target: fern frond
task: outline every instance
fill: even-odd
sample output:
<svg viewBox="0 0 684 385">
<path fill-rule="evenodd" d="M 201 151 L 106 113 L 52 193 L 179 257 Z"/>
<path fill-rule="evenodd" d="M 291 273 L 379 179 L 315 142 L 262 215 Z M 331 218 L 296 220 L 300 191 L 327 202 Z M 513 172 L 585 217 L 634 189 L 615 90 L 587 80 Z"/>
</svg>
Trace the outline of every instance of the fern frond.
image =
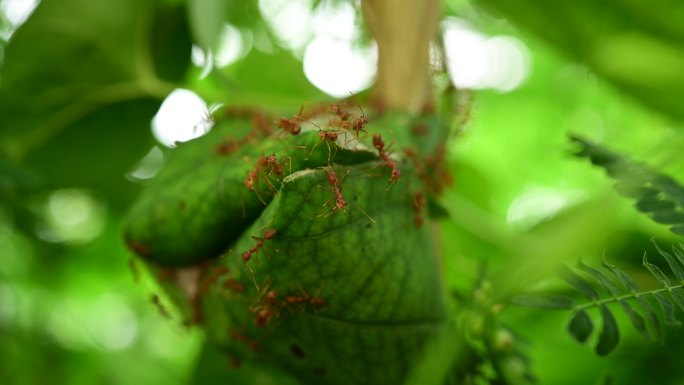
<svg viewBox="0 0 684 385">
<path fill-rule="evenodd" d="M 526 306 L 551 309 L 564 309 L 572 311 L 572 317 L 568 327 L 569 334 L 580 343 L 586 342 L 594 331 L 594 323 L 588 311 L 592 309 L 598 309 L 600 319 L 601 329 L 595 349 L 598 355 L 608 355 L 619 343 L 619 329 L 609 305 L 618 303 L 634 327 L 645 339 L 663 341 L 663 330 L 659 313 L 665 324 L 677 326 L 681 325 L 675 314 L 675 305 L 684 311 L 684 245 L 680 244 L 678 248 L 673 247 L 672 254 L 662 249 L 656 244 L 657 251 L 666 262 L 672 275 L 676 278 L 674 282 L 657 266 L 649 262 L 647 255 L 643 256 L 643 265 L 657 281 L 661 287 L 653 290 L 642 291 L 627 273 L 604 260 L 601 270 L 584 264 L 580 259 L 575 268 L 581 275 L 564 265 L 559 270 L 560 277 L 576 291 L 587 298 L 589 302 L 578 304 L 570 297 L 540 293 L 519 295 L 512 299 L 515 304 Z"/>
<path fill-rule="evenodd" d="M 673 233 L 684 236 L 684 187 L 669 176 L 660 173 L 641 163 L 635 162 L 619 154 L 579 137 L 570 135 L 570 139 L 580 147 L 575 156 L 589 158 L 592 164 L 603 168 L 609 176 L 616 180 L 615 187 L 619 194 L 629 198 L 636 199 L 635 208 L 643 213 L 647 214 L 651 219 L 658 223 L 671 226 L 670 229 Z"/>
</svg>

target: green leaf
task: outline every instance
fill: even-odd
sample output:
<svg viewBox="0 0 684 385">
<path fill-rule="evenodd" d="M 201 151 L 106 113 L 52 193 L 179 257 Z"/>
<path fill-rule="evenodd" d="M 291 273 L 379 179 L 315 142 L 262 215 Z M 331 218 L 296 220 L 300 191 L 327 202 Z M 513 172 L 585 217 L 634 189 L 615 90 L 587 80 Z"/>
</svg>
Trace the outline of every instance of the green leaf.
<svg viewBox="0 0 684 385">
<path fill-rule="evenodd" d="M 628 290 L 633 293 L 637 293 L 639 290 L 638 286 L 634 280 L 625 272 L 620 269 L 616 266 L 607 262 L 604 256 L 603 261 L 603 265 L 616 275 L 616 276 L 624 286 Z"/>
<path fill-rule="evenodd" d="M 674 1 L 599 1 L 583 0 L 579 1 L 553 0 L 541 3 L 533 0 L 478 0 L 477 3 L 505 16 L 508 20 L 545 40 L 575 61 L 585 64 L 595 73 L 611 82 L 618 88 L 630 94 L 645 104 L 678 119 L 684 118 L 684 111 L 676 101 L 684 99 L 684 73 L 679 69 L 684 68 L 684 29 L 680 22 L 684 14 L 684 4 Z"/>
<path fill-rule="evenodd" d="M 669 229 L 674 233 L 678 235 L 684 235 L 684 225 L 677 225 L 679 226 L 674 226 Z"/>
<path fill-rule="evenodd" d="M 643 198 L 638 200 L 635 206 L 639 211 L 646 212 L 667 211 L 676 209 L 676 206 L 672 202 L 658 199 Z"/>
<path fill-rule="evenodd" d="M 684 212 L 674 211 L 659 211 L 650 213 L 651 218 L 655 221 L 662 224 L 680 224 L 684 223 Z"/>
<path fill-rule="evenodd" d="M 619 342 L 619 330 L 615 319 L 611 312 L 605 305 L 601 305 L 600 310 L 602 321 L 602 326 L 598 342 L 596 346 L 596 352 L 600 355 L 607 355 L 615 349 Z"/>
<path fill-rule="evenodd" d="M 297 136 L 284 136 L 264 133 L 246 117 L 228 117 L 219 121 L 209 134 L 179 145 L 157 177 L 145 189 L 130 211 L 125 228 L 125 238 L 130 248 L 149 260 L 171 266 L 193 265 L 218 256 L 254 221 L 281 187 L 285 175 L 303 169 L 328 165 L 328 159 L 338 164 L 354 164 L 376 158 L 375 154 L 366 150 L 352 151 L 320 140 L 317 130 L 309 130 Z M 275 156 L 278 163 L 282 165 L 281 176 L 258 169 L 254 176 L 254 191 L 246 187 L 246 179 L 253 171 L 258 160 L 271 154 Z"/>
<path fill-rule="evenodd" d="M 424 354 L 423 348 L 448 324 L 436 255 L 431 244 L 429 228 L 414 225 L 411 186 L 416 183 L 418 177 L 406 166 L 399 180 L 388 190 L 386 176 L 376 174 L 381 162 L 368 162 L 363 164 L 301 170 L 293 173 L 257 220 L 216 264 L 227 268 L 227 272 L 201 300 L 201 312 L 211 340 L 218 341 L 234 355 L 250 357 L 295 373 L 306 383 L 320 383 L 339 384 L 399 384 Z M 347 175 L 338 187 L 350 205 L 343 210 L 334 208 L 334 192 L 328 187 L 327 174 Z M 268 232 L 275 234 L 247 261 L 240 257 Z M 241 281 L 245 290 L 239 294 L 224 290 L 223 279 Z M 325 304 L 285 301 L 288 297 L 319 298 Z M 261 347 L 257 352 L 235 339 L 237 332 L 241 341 L 259 341 Z M 258 309 L 271 311 L 267 322 L 259 324 Z M 271 291 L 276 294 L 272 303 L 265 294 Z M 225 313 L 217 313 L 216 309 L 225 309 Z"/>
<path fill-rule="evenodd" d="M 126 205 L 137 189 L 123 178 L 154 144 L 150 129 L 150 121 L 161 101 L 174 87 L 162 81 L 161 77 L 179 77 L 189 60 L 189 41 L 176 38 L 182 35 L 183 25 L 177 23 L 178 17 L 164 19 L 164 24 L 154 23 L 155 17 L 170 16 L 169 7 L 150 0 L 99 1 L 95 3 L 85 0 L 41 1 L 32 16 L 16 32 L 7 46 L 1 71 L 0 100 L 0 154 L 11 160 L 24 163 L 45 177 L 43 188 L 82 187 L 96 190 L 118 206 Z M 159 35 L 168 33 L 164 42 Z"/>
<path fill-rule="evenodd" d="M 581 293 L 590 299 L 598 299 L 598 294 L 594 288 L 585 280 L 572 271 L 568 267 L 564 265 L 560 265 L 558 269 L 560 277 L 564 280 L 579 292 Z"/>
<path fill-rule="evenodd" d="M 638 301 L 647 321 L 651 325 L 651 329 L 654 339 L 658 340 L 662 340 L 663 336 L 660 322 L 650 302 L 642 295 L 635 295 Z M 639 293 L 639 288 L 632 278 L 625 272 L 620 269 L 616 266 L 611 264 L 604 258 L 603 261 L 603 265 L 615 274 L 615 275 L 627 290 L 633 294 Z"/>
<path fill-rule="evenodd" d="M 642 187 L 644 181 L 638 180 L 634 180 L 627 179 L 623 180 L 619 180 L 615 183 L 614 187 L 618 193 L 626 197 L 643 199 L 644 200 L 657 200 L 660 193 L 659 191 L 650 187 Z M 637 206 L 638 210 L 640 208 Z"/>
<path fill-rule="evenodd" d="M 615 298 L 617 298 L 622 294 L 607 276 L 606 276 L 600 271 L 585 264 L 580 260 L 578 260 L 577 267 L 591 276 Z M 618 300 L 621 306 L 630 319 L 630 320 L 635 328 L 644 338 L 649 339 L 650 337 L 643 317 L 631 307 L 629 303 L 623 300 Z"/>
<path fill-rule="evenodd" d="M 684 266 L 684 253 L 678 249 L 673 245 L 672 248 L 674 254 L 680 264 L 680 265 Z"/>
<path fill-rule="evenodd" d="M 572 309 L 576 303 L 573 299 L 566 297 L 557 295 L 540 293 L 530 293 L 528 294 L 524 294 L 516 295 L 512 300 L 513 303 L 518 305 L 530 307 L 553 309 Z"/>
<path fill-rule="evenodd" d="M 648 254 L 644 253 L 642 265 L 646 267 L 649 271 L 659 282 L 662 286 L 667 288 L 671 287 L 671 283 L 669 279 L 657 266 L 652 264 L 648 262 L 647 255 Z"/>
<path fill-rule="evenodd" d="M 610 176 L 617 180 L 615 187 L 618 192 L 624 196 L 638 199 L 634 207 L 648 215 L 654 221 L 662 224 L 677 225 L 670 228 L 676 234 L 684 235 L 684 188 L 671 178 L 639 163 L 633 162 L 626 158 L 576 136 L 571 136 L 571 140 L 580 146 L 576 156 L 589 157 L 593 164 L 603 167 Z"/>
<path fill-rule="evenodd" d="M 666 324 L 676 326 L 680 326 L 681 322 L 677 320 L 674 314 L 675 308 L 670 299 L 662 293 L 656 292 L 654 295 L 663 313 Z"/>
<path fill-rule="evenodd" d="M 652 241 L 657 250 L 666 260 L 671 270 L 675 275 L 679 282 L 684 282 L 684 270 L 678 262 L 672 255 L 665 251 L 660 248 L 657 244 L 653 238 Z"/>
<path fill-rule="evenodd" d="M 226 18 L 226 12 L 229 2 L 224 0 L 192 0 L 187 3 L 189 20 L 193 35 L 200 46 L 206 49 L 213 50 L 217 47 Z"/>
<path fill-rule="evenodd" d="M 663 194 L 669 197 L 679 205 L 684 204 L 684 188 L 677 182 L 668 176 L 660 175 L 652 180 L 652 185 L 658 190 L 663 192 Z"/>
<path fill-rule="evenodd" d="M 183 79 L 190 65 L 190 60 L 192 45 L 185 9 L 182 4 L 175 5 L 158 2 L 152 22 L 152 28 L 149 45 L 155 72 L 160 79 L 177 82 Z"/>
<path fill-rule="evenodd" d="M 676 289 L 674 289 L 669 292 L 675 302 L 683 312 L 684 310 L 684 290 L 680 288 Z"/>
<path fill-rule="evenodd" d="M 266 104 L 300 108 L 302 101 L 324 100 L 328 97 L 313 86 L 303 72 L 302 62 L 289 51 L 283 50 L 272 53 L 265 53 L 253 48 L 244 58 L 227 67 L 217 71 L 223 82 L 229 81 L 229 85 L 236 90 L 241 102 L 248 104 Z M 273 63 L 279 63 L 275 67 Z"/>
<path fill-rule="evenodd" d="M 568 330 L 572 337 L 580 343 L 584 343 L 589 337 L 593 331 L 593 323 L 591 319 L 588 315 L 585 310 L 581 310 L 575 313 L 568 326 Z"/>
</svg>

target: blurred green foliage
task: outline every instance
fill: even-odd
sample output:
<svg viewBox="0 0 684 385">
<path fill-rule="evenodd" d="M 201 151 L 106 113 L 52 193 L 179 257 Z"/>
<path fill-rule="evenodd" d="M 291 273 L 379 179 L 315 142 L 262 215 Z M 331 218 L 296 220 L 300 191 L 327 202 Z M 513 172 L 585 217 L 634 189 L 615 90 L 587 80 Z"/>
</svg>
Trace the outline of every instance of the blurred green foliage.
<svg viewBox="0 0 684 385">
<path fill-rule="evenodd" d="M 124 177 L 155 144 L 149 123 L 164 98 L 175 88 L 191 88 L 208 102 L 255 103 L 293 115 L 303 103 L 327 98 L 305 79 L 299 54 L 280 46 L 261 16 L 256 1 L 240 2 L 163 0 L 125 1 L 43 0 L 29 19 L 17 29 L 0 13 L 0 248 L 0 379 L 7 384 L 149 384 L 222 383 L 285 384 L 284 374 L 251 367 L 233 369 L 225 357 L 202 346 L 203 335 L 180 325 L 180 317 L 143 267 L 131 274 L 121 236 L 122 218 L 140 186 Z M 469 125 L 449 142 L 449 164 L 456 184 L 439 201 L 449 215 L 439 222 L 444 279 L 459 299 L 453 313 L 467 328 L 466 342 L 454 338 L 453 343 L 471 346 L 460 362 L 475 365 L 476 371 L 455 378 L 473 383 L 523 383 L 527 377 L 523 352 L 535 377 L 543 384 L 642 383 L 681 384 L 679 360 L 681 334 L 666 329 L 665 346 L 644 342 L 631 327 L 621 327 L 623 341 L 612 355 L 599 358 L 565 332 L 566 315 L 505 306 L 492 319 L 488 309 L 525 290 L 563 287 L 551 269 L 559 262 L 573 263 L 580 258 L 596 266 L 603 253 L 635 277 L 642 289 L 658 285 L 640 266 L 643 251 L 656 252 L 649 240 L 655 235 L 661 245 L 681 240 L 664 226 L 653 223 L 620 197 L 601 171 L 571 157 L 567 133 L 590 137 L 677 180 L 684 178 L 680 102 L 684 92 L 682 5 L 675 1 L 560 1 L 544 2 L 491 0 L 445 1 L 444 14 L 459 17 L 487 35 L 511 35 L 523 40 L 531 54 L 531 75 L 522 86 L 506 94 L 485 90 L 477 92 Z M 216 31 L 224 21 L 267 37 L 273 51 L 250 50 L 243 58 L 202 78 L 190 59 L 192 44 L 211 48 Z M 149 299 L 156 293 L 172 320 L 167 320 Z M 454 346 L 437 346 L 434 366 L 446 365 L 438 358 Z M 629 324 L 628 318 L 617 314 L 620 327 Z"/>
</svg>

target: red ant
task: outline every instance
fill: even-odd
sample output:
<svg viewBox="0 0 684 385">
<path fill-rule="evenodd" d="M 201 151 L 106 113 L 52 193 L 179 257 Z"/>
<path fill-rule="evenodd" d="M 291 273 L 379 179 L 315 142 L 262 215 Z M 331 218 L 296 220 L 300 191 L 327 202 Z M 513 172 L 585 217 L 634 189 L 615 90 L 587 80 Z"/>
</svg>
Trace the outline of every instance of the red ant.
<svg viewBox="0 0 684 385">
<path fill-rule="evenodd" d="M 348 113 L 350 112 L 344 110 L 340 104 L 331 104 L 328 110 L 331 113 L 338 116 L 340 119 L 340 124 L 341 126 L 341 122 L 345 122 L 351 117 L 351 113 Z"/>
<path fill-rule="evenodd" d="M 384 150 L 385 145 L 382 139 L 380 134 L 375 134 L 373 137 L 373 145 L 378 151 L 379 156 L 391 170 L 390 178 L 388 183 L 395 183 L 401 174 L 400 170 L 397 168 L 396 164 L 393 160 L 389 158 L 388 154 Z"/>
<path fill-rule="evenodd" d="M 241 256 L 243 261 L 245 262 L 249 261 L 252 257 L 252 255 L 257 255 L 259 251 L 264 245 L 265 241 L 273 239 L 277 233 L 276 229 L 270 229 L 265 232 L 263 236 L 261 237 L 252 236 L 253 239 L 257 241 L 256 245 L 251 248 L 247 251 L 243 252 Z"/>
<path fill-rule="evenodd" d="M 368 120 L 365 115 L 365 113 L 359 104 L 359 108 L 361 109 L 362 115 L 362 116 L 355 119 L 349 124 L 349 128 L 350 128 L 354 131 L 357 138 L 358 138 L 360 132 L 362 132 L 366 133 L 365 129 L 364 128 L 368 122 Z"/>
<path fill-rule="evenodd" d="M 154 294 L 150 297 L 151 304 L 152 303 L 156 307 L 161 315 L 165 318 L 170 319 L 171 317 L 169 313 L 162 303 L 158 295 Z"/>
<path fill-rule="evenodd" d="M 278 305 L 278 295 L 276 291 L 272 289 L 263 294 L 267 289 L 266 287 L 259 295 L 259 303 L 255 306 L 250 306 L 249 311 L 255 314 L 255 325 L 259 327 L 266 327 L 273 319 L 278 317 L 279 313 L 279 309 L 273 308 Z"/>
<path fill-rule="evenodd" d="M 135 259 L 134 257 L 131 257 L 128 262 L 129 269 L 130 269 L 135 283 L 139 283 L 140 281 L 140 272 Z"/>
<path fill-rule="evenodd" d="M 340 186 L 339 186 L 342 182 L 338 178 L 335 172 L 327 169 L 326 173 L 326 177 L 328 182 L 332 187 L 333 197 L 324 204 L 325 207 L 330 200 L 335 199 L 335 207 L 333 207 L 332 211 L 339 209 L 343 210 L 347 206 L 347 202 L 341 192 Z"/>
<path fill-rule="evenodd" d="M 415 226 L 418 228 L 422 227 L 424 223 L 424 219 L 421 212 L 426 202 L 425 198 L 423 193 L 419 191 L 415 193 L 413 197 L 414 199 L 415 218 L 414 219 Z"/>
<path fill-rule="evenodd" d="M 240 282 L 235 279 L 232 278 L 226 281 L 225 281 L 223 285 L 224 289 L 230 290 L 234 293 L 243 293 L 245 290 L 245 286 Z"/>
<path fill-rule="evenodd" d="M 402 150 L 406 156 L 409 157 L 414 167 L 417 172 L 419 178 L 425 184 L 429 184 L 429 179 L 427 175 L 426 170 L 425 164 L 421 163 L 419 159 L 419 156 L 415 150 L 409 147 L 407 147 Z"/>
<path fill-rule="evenodd" d="M 278 127 L 282 129 L 285 132 L 289 133 L 293 135 L 298 135 L 301 131 L 301 123 L 298 116 L 296 116 L 292 119 L 290 119 L 285 117 L 281 117 L 278 122 Z"/>
<path fill-rule="evenodd" d="M 289 133 L 293 135 L 297 135 L 301 133 L 301 126 L 302 122 L 306 120 L 303 114 L 303 112 L 305 105 L 302 105 L 299 112 L 292 119 L 284 117 L 281 117 L 278 122 L 278 127 L 282 129 L 285 132 Z"/>
<path fill-rule="evenodd" d="M 340 185 L 341 185 L 346 177 L 349 173 L 349 170 L 342 179 L 339 179 L 337 175 L 334 171 L 330 170 L 326 170 L 326 178 L 328 183 L 332 186 L 331 189 L 326 188 L 319 186 L 318 187 L 332 192 L 333 196 L 326 201 L 323 205 L 325 207 L 330 202 L 334 199 L 335 201 L 335 205 L 327 215 L 321 214 L 318 216 L 323 216 L 332 215 L 335 210 L 342 210 L 346 214 L 345 208 L 349 204 L 342 193 Z M 358 208 L 371 222 L 375 223 L 377 222 L 364 211 Z"/>
<path fill-rule="evenodd" d="M 319 131 L 318 133 L 319 137 L 319 141 L 313 146 L 309 154 L 305 160 L 308 160 L 312 155 L 315 149 L 321 142 L 325 142 L 328 148 L 328 163 L 330 163 L 330 157 L 331 153 L 330 142 L 332 142 L 334 146 L 337 146 L 336 142 L 341 132 L 338 130 L 330 129 L 332 130 L 324 130 L 319 127 Z M 337 147 L 334 148 L 337 150 Z"/>
<path fill-rule="evenodd" d="M 208 292 L 209 286 L 213 284 L 217 281 L 219 277 L 228 273 L 228 268 L 224 266 L 216 267 L 205 279 L 203 279 L 200 285 L 200 292 L 204 293 Z"/>
<path fill-rule="evenodd" d="M 273 154 L 266 156 L 262 156 L 258 158 L 253 168 L 249 171 L 248 175 L 244 181 L 245 186 L 249 189 L 255 192 L 262 203 L 267 204 L 261 197 L 256 189 L 256 184 L 259 178 L 259 174 L 263 172 L 266 178 L 265 180 L 273 191 L 277 191 L 273 184 L 267 178 L 274 173 L 277 177 L 284 178 L 283 166 L 285 165 L 286 159 L 279 162 L 275 154 Z"/>
<path fill-rule="evenodd" d="M 300 291 L 302 292 L 303 296 L 297 296 L 293 295 L 285 297 L 285 303 L 292 305 L 296 305 L 300 304 L 304 305 L 307 303 L 311 304 L 314 310 L 317 310 L 322 307 L 326 306 L 326 301 L 318 296 L 318 292 L 320 292 L 320 290 L 312 297 L 303 289 L 300 286 Z"/>
<path fill-rule="evenodd" d="M 233 340 L 244 343 L 246 346 L 255 351 L 259 351 L 261 349 L 261 345 L 259 341 L 253 340 L 247 336 L 242 332 L 238 330 L 232 330 L 228 333 Z"/>
</svg>

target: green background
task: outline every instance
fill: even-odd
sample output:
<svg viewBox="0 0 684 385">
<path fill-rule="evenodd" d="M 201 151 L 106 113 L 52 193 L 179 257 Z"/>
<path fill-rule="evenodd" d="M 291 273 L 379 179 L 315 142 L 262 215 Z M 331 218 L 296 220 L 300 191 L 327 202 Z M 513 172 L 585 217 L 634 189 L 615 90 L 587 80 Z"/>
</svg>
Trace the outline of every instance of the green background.
<svg viewBox="0 0 684 385">
<path fill-rule="evenodd" d="M 210 383 L 225 378 L 256 384 L 282 384 L 282 373 L 260 371 L 248 365 L 239 370 L 215 357 L 199 359 L 204 336 L 197 330 L 186 331 L 173 308 L 168 321 L 149 300 L 161 290 L 143 270 L 137 283 L 127 264 L 131 256 L 122 243 L 122 219 L 141 186 L 124 177 L 154 145 L 149 123 L 161 102 L 174 88 L 190 88 L 210 102 L 254 103 L 292 115 L 304 101 L 326 99 L 304 76 L 299 58 L 283 47 L 269 54 L 253 50 L 237 62 L 198 81 L 200 70 L 189 62 L 191 43 L 209 46 L 224 20 L 246 29 L 264 29 L 256 2 L 184 1 L 123 1 L 45 0 L 8 41 L 0 41 L 0 359 L 0 382 L 14 384 L 163 384 Z M 617 195 L 604 172 L 573 156 L 567 134 L 581 134 L 679 179 L 684 172 L 681 102 L 684 98 L 684 8 L 676 1 L 572 1 L 454 0 L 443 3 L 443 15 L 460 17 L 486 35 L 512 35 L 527 44 L 532 65 L 529 79 L 513 92 L 477 91 L 471 119 L 463 132 L 450 138 L 448 163 L 455 183 L 439 200 L 448 215 L 437 220 L 442 272 L 449 289 L 475 310 L 453 309 L 454 318 L 473 322 L 471 338 L 478 339 L 478 304 L 504 303 L 496 324 L 508 326 L 514 349 L 521 349 L 529 361 L 505 361 L 509 384 L 526 364 L 541 384 L 591 384 L 609 380 L 621 384 L 679 384 L 680 334 L 670 329 L 664 346 L 644 341 L 619 313 L 623 342 L 609 357 L 596 357 L 590 345 L 577 345 L 565 331 L 569 314 L 508 306 L 505 301 L 519 291 L 544 289 L 567 290 L 551 269 L 559 261 L 573 264 L 578 258 L 597 266 L 602 255 L 631 273 L 644 289 L 658 286 L 640 266 L 643 251 L 653 254 L 652 236 L 665 246 L 682 240 L 636 211 L 631 202 Z M 509 209 L 526 193 L 535 208 L 561 196 L 567 204 L 561 210 L 510 222 Z M 486 282 L 473 291 L 486 265 Z M 0 25 L 7 32 L 13 28 L 3 16 Z"/>
</svg>

